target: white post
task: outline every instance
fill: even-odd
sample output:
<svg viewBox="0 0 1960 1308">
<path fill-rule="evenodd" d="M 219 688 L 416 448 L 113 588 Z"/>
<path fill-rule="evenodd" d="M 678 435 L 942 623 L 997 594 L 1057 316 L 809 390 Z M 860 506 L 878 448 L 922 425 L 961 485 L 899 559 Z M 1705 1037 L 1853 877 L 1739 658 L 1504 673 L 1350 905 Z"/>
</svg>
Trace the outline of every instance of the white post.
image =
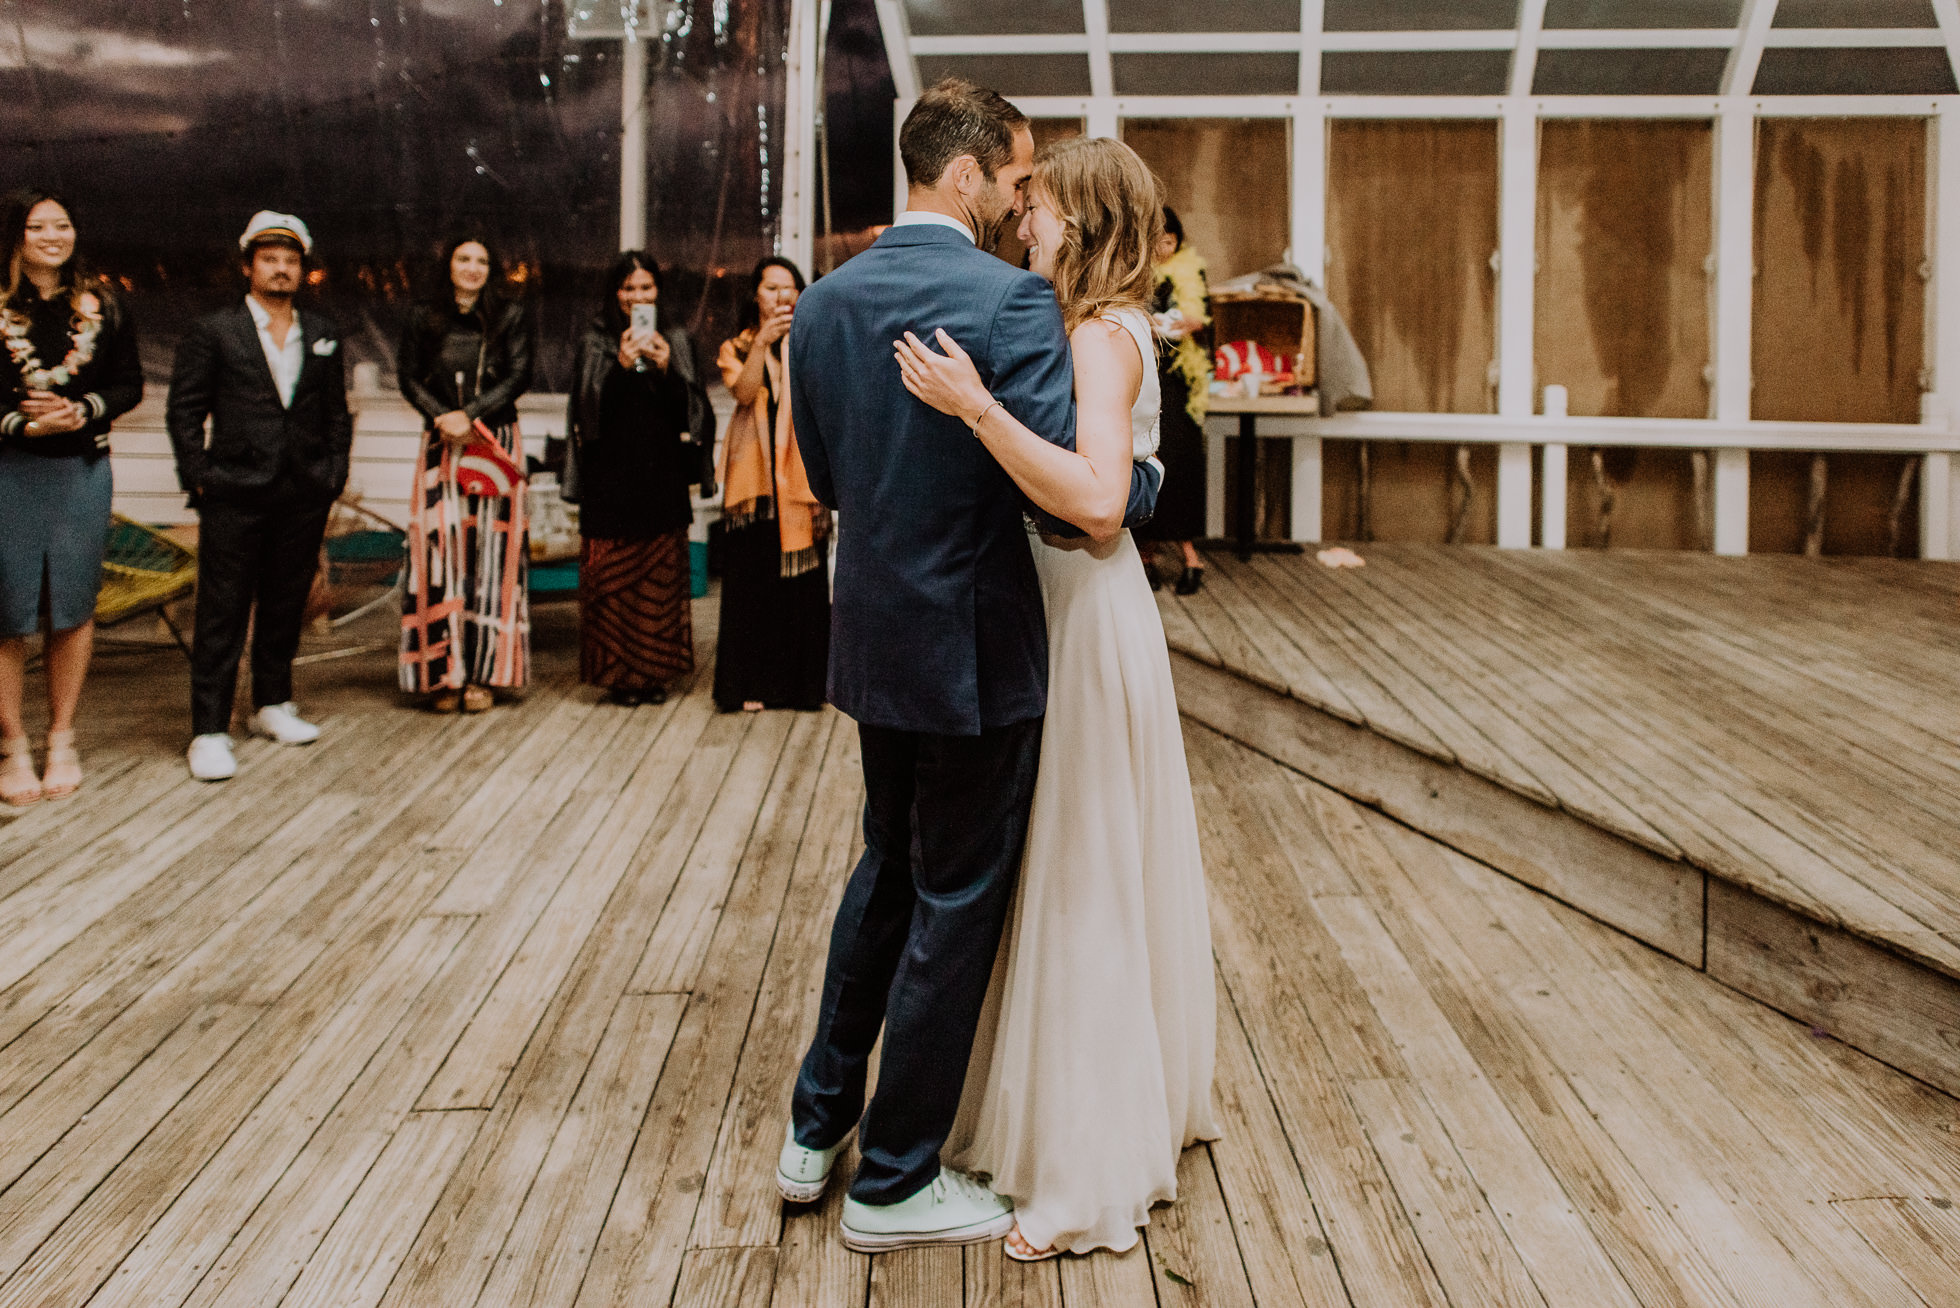
<svg viewBox="0 0 1960 1308">
<path fill-rule="evenodd" d="M 1740 96 L 1725 97 L 1716 120 L 1713 208 L 1715 271 L 1712 317 L 1713 373 L 1710 416 L 1724 422 L 1744 422 L 1750 417 L 1754 266 L 1753 211 L 1755 120 L 1752 105 Z M 1747 553 L 1749 452 L 1731 449 L 1716 451 L 1713 516 L 1716 554 L 1739 555 Z"/>
<path fill-rule="evenodd" d="M 1953 480 L 1951 474 L 1951 455 L 1944 452 L 1924 454 L 1920 476 L 1920 554 L 1923 559 L 1946 560 L 1953 558 Z"/>
<path fill-rule="evenodd" d="M 904 121 L 916 101 L 916 96 L 901 96 L 894 102 L 893 133 L 893 182 L 894 188 L 893 217 L 906 211 L 909 189 L 899 145 L 900 134 Z"/>
<path fill-rule="evenodd" d="M 1542 447 L 1539 541 L 1541 549 L 1562 549 L 1566 548 L 1568 446 L 1549 443 Z M 1543 411 L 1547 418 L 1562 418 L 1568 416 L 1569 396 L 1566 386 L 1554 384 L 1546 386 L 1543 393 Z"/>
<path fill-rule="evenodd" d="M 1931 121 L 1930 236 L 1932 275 L 1928 288 L 1927 323 L 1927 361 L 1930 366 L 1930 392 L 1921 399 L 1923 420 L 1950 431 L 1955 413 L 1960 410 L 1960 124 L 1943 115 Z M 1950 480 L 1950 455 L 1928 456 L 1921 471 L 1921 541 L 1923 558 L 1952 559 L 1960 547 L 1953 534 L 1956 527 L 1951 502 L 1938 482 Z M 1949 30 L 1949 39 L 1960 35 L 1960 31 Z"/>
<path fill-rule="evenodd" d="M 1533 412 L 1536 179 L 1538 123 L 1531 102 L 1522 96 L 1512 96 L 1504 104 L 1500 161 L 1500 236 L 1498 296 L 1499 340 L 1498 412 L 1526 424 Z M 1531 541 L 1531 457 L 1529 443 L 1506 443 L 1499 446 L 1497 491 L 1498 545 L 1508 548 L 1529 548 Z"/>
<path fill-rule="evenodd" d="M 1323 536 L 1322 508 L 1323 494 L 1322 444 L 1319 437 L 1297 436 L 1292 439 L 1291 517 L 1291 539 L 1300 542 L 1318 542 Z"/>
<path fill-rule="evenodd" d="M 621 250 L 639 249 L 645 245 L 647 196 L 646 191 L 646 47 L 637 38 L 636 32 L 630 29 L 622 43 L 622 104 L 621 108 L 619 241 Z"/>
<path fill-rule="evenodd" d="M 1320 100 L 1304 98 L 1297 102 L 1291 122 L 1291 207 L 1289 231 L 1292 261 L 1310 281 L 1325 286 L 1326 234 L 1326 117 Z"/>
<path fill-rule="evenodd" d="M 1748 552 L 1749 522 L 1749 453 L 1742 449 L 1722 449 L 1715 452 L 1713 497 L 1714 552 L 1719 555 L 1741 556 Z"/>
<path fill-rule="evenodd" d="M 782 157 L 782 193 L 779 199 L 779 253 L 807 272 L 813 272 L 814 128 L 821 89 L 816 72 L 820 66 L 816 39 L 818 0 L 793 0 L 790 7 L 788 53 L 785 71 L 785 110 L 775 145 Z"/>
</svg>

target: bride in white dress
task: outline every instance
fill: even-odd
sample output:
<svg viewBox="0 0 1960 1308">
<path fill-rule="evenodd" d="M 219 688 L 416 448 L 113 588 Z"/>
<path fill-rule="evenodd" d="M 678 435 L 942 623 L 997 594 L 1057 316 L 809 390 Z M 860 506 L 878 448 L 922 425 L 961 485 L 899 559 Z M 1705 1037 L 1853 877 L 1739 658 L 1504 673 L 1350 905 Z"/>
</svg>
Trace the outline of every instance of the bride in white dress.
<svg viewBox="0 0 1960 1308">
<path fill-rule="evenodd" d="M 942 331 L 936 352 L 908 333 L 897 354 L 908 390 L 936 408 L 963 418 L 1037 506 L 1090 532 L 1087 539 L 1029 535 L 1046 606 L 1050 693 L 1021 881 L 946 1155 L 947 1164 L 990 1176 L 995 1190 L 1015 1200 L 1017 1225 L 1005 1251 L 1023 1262 L 1067 1252 L 1133 1247 L 1153 1205 L 1175 1198 L 1178 1155 L 1194 1141 L 1218 1138 L 1211 1100 L 1215 1026 L 1214 973 L 1197 828 L 1163 628 L 1134 543 L 1121 524 L 1133 462 L 1155 452 L 1159 396 L 1148 304 L 1161 206 L 1153 176 L 1132 151 L 1111 139 L 1075 139 L 1052 146 L 1037 161 L 1021 231 L 1033 270 L 1055 284 L 1072 345 L 1077 403 L 1076 452 L 1065 451 L 1030 432 L 995 402 L 963 350 Z"/>
</svg>

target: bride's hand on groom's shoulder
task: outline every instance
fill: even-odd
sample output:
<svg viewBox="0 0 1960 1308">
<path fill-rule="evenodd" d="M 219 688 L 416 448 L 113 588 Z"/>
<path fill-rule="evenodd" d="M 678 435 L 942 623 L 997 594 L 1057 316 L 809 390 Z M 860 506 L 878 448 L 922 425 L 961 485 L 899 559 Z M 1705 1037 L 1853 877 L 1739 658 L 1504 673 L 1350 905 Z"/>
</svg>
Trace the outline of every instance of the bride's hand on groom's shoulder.
<svg viewBox="0 0 1960 1308">
<path fill-rule="evenodd" d="M 970 357 L 944 329 L 934 332 L 936 342 L 944 353 L 934 350 L 909 330 L 902 340 L 894 342 L 895 354 L 904 384 L 909 392 L 938 411 L 960 418 L 970 425 L 993 401 Z"/>
</svg>

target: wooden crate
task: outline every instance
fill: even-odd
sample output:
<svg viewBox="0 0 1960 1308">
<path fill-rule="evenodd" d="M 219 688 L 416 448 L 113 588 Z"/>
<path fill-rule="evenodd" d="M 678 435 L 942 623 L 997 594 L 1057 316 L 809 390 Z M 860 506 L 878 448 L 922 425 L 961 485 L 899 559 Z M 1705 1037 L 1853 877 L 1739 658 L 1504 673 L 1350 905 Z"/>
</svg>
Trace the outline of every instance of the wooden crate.
<svg viewBox="0 0 1960 1308">
<path fill-rule="evenodd" d="M 1249 339 L 1265 347 L 1287 364 L 1294 373 L 1294 384 L 1302 389 L 1313 387 L 1316 380 L 1316 321 L 1312 305 L 1303 300 L 1266 296 L 1213 296 L 1213 339 L 1219 346 Z"/>
</svg>

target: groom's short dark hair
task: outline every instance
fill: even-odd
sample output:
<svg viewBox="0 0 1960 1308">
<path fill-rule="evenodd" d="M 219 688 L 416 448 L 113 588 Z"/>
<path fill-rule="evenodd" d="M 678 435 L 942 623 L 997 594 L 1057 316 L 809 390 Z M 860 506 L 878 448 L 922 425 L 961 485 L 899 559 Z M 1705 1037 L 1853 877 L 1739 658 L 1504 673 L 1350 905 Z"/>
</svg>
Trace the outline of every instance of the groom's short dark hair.
<svg viewBox="0 0 1960 1308">
<path fill-rule="evenodd" d="M 1029 118 L 996 92 L 961 78 L 947 77 L 924 92 L 912 108 L 900 129 L 899 146 L 909 185 L 924 188 L 935 186 L 949 164 L 961 155 L 971 155 L 990 178 L 1013 159 L 1013 135 L 1028 125 Z"/>
</svg>

